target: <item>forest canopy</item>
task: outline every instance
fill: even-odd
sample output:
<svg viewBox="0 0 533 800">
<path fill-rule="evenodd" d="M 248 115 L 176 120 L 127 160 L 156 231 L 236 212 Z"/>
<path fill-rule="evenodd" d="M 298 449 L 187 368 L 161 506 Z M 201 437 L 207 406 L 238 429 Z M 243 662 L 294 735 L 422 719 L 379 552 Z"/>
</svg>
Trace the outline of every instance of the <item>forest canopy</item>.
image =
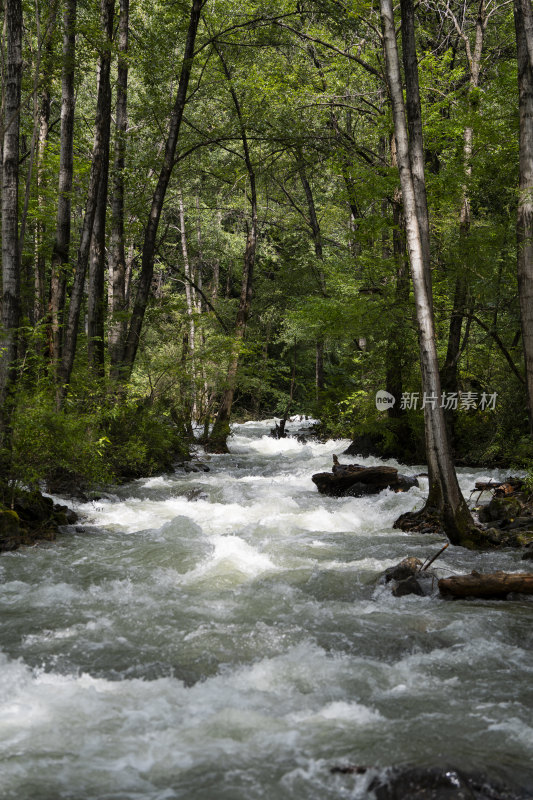
<svg viewBox="0 0 533 800">
<path fill-rule="evenodd" d="M 164 0 L 4 0 L 2 46 L 2 319 L 0 363 L 0 437 L 4 495 L 17 486 L 55 485 L 66 477 L 86 483 L 130 478 L 168 468 L 196 435 L 223 449 L 231 419 L 302 413 L 319 417 L 323 434 L 366 437 L 380 454 L 420 464 L 426 458 L 428 417 L 438 405 L 456 463 L 529 466 L 533 455 L 527 399 L 533 395 L 533 267 L 531 190 L 533 179 L 533 20 L 530 2 L 428 0 L 395 8 L 359 0 L 303 0 L 299 2 L 168 2 Z M 433 373 L 424 368 L 411 215 L 406 198 L 406 169 L 415 192 L 414 206 L 435 354 Z M 382 411 L 374 400 L 380 389 L 393 396 L 395 403 Z M 399 94 L 395 98 L 391 57 L 398 55 Z M 441 390 L 431 401 L 425 376 L 431 373 Z M 402 113 L 406 121 L 405 164 L 399 135 Z"/>
</svg>

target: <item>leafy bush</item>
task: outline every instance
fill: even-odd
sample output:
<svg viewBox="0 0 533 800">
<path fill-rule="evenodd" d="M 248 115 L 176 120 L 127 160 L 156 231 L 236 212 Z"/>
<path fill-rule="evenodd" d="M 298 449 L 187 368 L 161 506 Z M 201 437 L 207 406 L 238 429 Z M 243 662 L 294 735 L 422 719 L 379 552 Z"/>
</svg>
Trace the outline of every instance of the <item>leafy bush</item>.
<svg viewBox="0 0 533 800">
<path fill-rule="evenodd" d="M 49 393 L 43 392 L 34 394 L 21 392 L 13 421 L 13 447 L 7 479 L 11 486 L 36 488 L 41 481 L 50 486 L 61 485 L 79 489 L 106 483 L 139 477 L 170 469 L 177 454 L 185 457 L 188 451 L 169 415 L 162 408 L 124 399 L 118 404 L 114 398 L 104 398 L 98 405 L 93 398 L 90 404 L 70 401 L 64 410 L 58 412 Z"/>
</svg>

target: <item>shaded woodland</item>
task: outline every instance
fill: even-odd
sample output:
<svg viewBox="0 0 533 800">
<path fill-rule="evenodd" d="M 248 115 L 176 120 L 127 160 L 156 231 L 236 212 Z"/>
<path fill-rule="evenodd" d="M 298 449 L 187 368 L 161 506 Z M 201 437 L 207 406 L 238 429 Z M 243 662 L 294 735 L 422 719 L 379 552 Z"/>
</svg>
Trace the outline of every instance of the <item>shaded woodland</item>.
<svg viewBox="0 0 533 800">
<path fill-rule="evenodd" d="M 0 361 L 0 439 L 4 503 L 21 487 L 85 485 L 135 477 L 166 469 L 197 437 L 213 452 L 225 451 L 230 420 L 301 412 L 319 417 L 322 434 L 354 437 L 377 454 L 428 465 L 430 491 L 424 514 L 442 518 L 452 541 L 459 543 L 473 524 L 452 464 L 532 466 L 533 377 L 533 17 L 530 0 L 402 3 L 329 0 L 269 3 L 58 0 L 32 3 L 4 0 L 2 44 L 2 319 Z M 376 409 L 375 394 L 384 389 L 397 400 L 386 412 Z"/>
</svg>

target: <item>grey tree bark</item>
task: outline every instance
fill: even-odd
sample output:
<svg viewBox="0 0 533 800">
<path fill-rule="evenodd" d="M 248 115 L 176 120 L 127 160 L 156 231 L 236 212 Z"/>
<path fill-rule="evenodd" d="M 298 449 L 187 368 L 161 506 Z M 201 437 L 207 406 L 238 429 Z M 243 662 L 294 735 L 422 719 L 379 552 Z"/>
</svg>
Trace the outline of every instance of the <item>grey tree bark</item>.
<svg viewBox="0 0 533 800">
<path fill-rule="evenodd" d="M 59 174 L 56 231 L 51 262 L 51 275 L 49 308 L 50 324 L 49 342 L 51 359 L 57 380 L 62 353 L 63 325 L 66 285 L 66 271 L 70 258 L 71 220 L 71 197 L 73 174 L 73 145 L 75 102 L 74 80 L 75 70 L 77 0 L 66 0 L 63 21 L 63 54 Z"/>
<path fill-rule="evenodd" d="M 521 322 L 530 428 L 533 435 L 533 13 L 530 0 L 514 0 L 514 12 L 517 48 L 519 103 L 519 186 L 517 222 L 517 243 L 518 247 L 517 260 Z"/>
<path fill-rule="evenodd" d="M 188 356 L 190 361 L 191 381 L 190 389 L 191 393 L 189 405 L 193 422 L 196 418 L 196 403 L 195 344 L 196 328 L 195 323 L 196 301 L 196 293 L 192 284 L 194 281 L 189 258 L 186 233 L 184 208 L 182 191 L 179 187 L 178 194 L 178 199 L 181 245 L 185 278 L 185 287 L 188 322 Z"/>
<path fill-rule="evenodd" d="M 203 4 L 202 0 L 193 0 L 189 19 L 189 23 L 176 98 L 170 119 L 169 132 L 166 141 L 164 159 L 152 200 L 151 207 L 145 230 L 143 246 L 141 269 L 135 302 L 122 358 L 121 379 L 127 381 L 133 368 L 152 281 L 157 233 L 161 214 L 167 189 L 173 169 L 178 138 L 187 97 L 187 93 L 194 57 L 194 47 Z"/>
<path fill-rule="evenodd" d="M 110 316 L 108 336 L 108 344 L 110 360 L 110 378 L 116 381 L 120 375 L 121 356 L 127 330 L 126 315 L 127 308 L 126 297 L 126 263 L 124 233 L 124 177 L 128 118 L 127 113 L 128 87 L 129 7 L 129 0 L 120 0 L 120 13 L 118 29 L 118 53 L 115 140 L 113 174 L 113 187 L 111 201 L 111 212 L 112 216 L 109 261 L 109 281 L 111 286 L 110 299 Z"/>
<path fill-rule="evenodd" d="M 111 90 L 108 73 L 107 78 L 108 82 L 109 110 L 105 133 L 104 153 L 99 185 L 97 203 L 93 227 L 89 258 L 87 316 L 88 346 L 88 356 L 89 366 L 95 376 L 103 378 L 105 374 L 105 348 L 104 343 L 105 297 L 106 228 L 109 164 L 109 149 L 111 105 Z"/>
<path fill-rule="evenodd" d="M 88 192 L 77 257 L 76 268 L 65 330 L 64 348 L 59 371 L 59 384 L 57 396 L 58 406 L 63 402 L 70 380 L 76 351 L 79 320 L 80 316 L 93 227 L 97 208 L 100 183 L 109 141 L 109 130 L 111 103 L 109 75 L 111 62 L 111 50 L 109 45 L 111 40 L 114 9 L 114 0 L 101 0 L 100 10 L 101 28 L 104 38 L 99 60 L 99 75 L 94 142 Z"/>
<path fill-rule="evenodd" d="M 20 319 L 20 261 L 18 215 L 20 111 L 22 68 L 22 0 L 6 0 L 6 52 L 4 76 L 4 113 L 2 179 L 2 310 L 0 338 L 0 449 L 9 452 L 11 440 L 10 431 L 13 396 L 17 373 L 16 369 L 18 328 Z"/>
<path fill-rule="evenodd" d="M 413 7 L 411 0 L 402 0 L 402 27 L 404 52 L 407 51 L 406 71 L 407 109 L 411 120 L 409 137 L 407 127 L 393 10 L 392 0 L 380 0 L 380 4 L 387 77 L 391 100 L 404 211 L 407 243 L 411 267 L 418 325 L 422 384 L 425 399 L 424 410 L 430 491 L 423 515 L 433 517 L 442 525 L 453 544 L 467 544 L 468 533 L 474 526 L 470 513 L 459 488 L 454 468 L 442 409 L 440 405 L 441 391 L 436 346 L 431 290 L 429 251 L 429 229 L 425 188 L 421 116 L 418 89 Z M 402 524 L 402 517 L 396 523 Z"/>
</svg>

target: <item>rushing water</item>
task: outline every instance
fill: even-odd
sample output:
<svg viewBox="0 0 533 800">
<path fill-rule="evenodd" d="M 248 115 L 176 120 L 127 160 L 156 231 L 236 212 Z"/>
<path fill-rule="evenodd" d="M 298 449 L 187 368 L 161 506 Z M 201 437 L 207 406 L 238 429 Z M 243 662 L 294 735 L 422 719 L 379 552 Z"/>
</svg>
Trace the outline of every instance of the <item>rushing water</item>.
<svg viewBox="0 0 533 800">
<path fill-rule="evenodd" d="M 377 767 L 400 764 L 454 765 L 533 788 L 533 602 L 449 601 L 411 596 L 396 600 L 377 580 L 381 572 L 407 555 L 426 556 L 437 552 L 441 539 L 392 530 L 394 518 L 421 503 L 426 486 L 398 495 L 386 491 L 375 497 L 334 499 L 320 496 L 310 480 L 312 473 L 330 468 L 332 454 L 341 452 L 347 442 L 307 443 L 266 438 L 269 422 L 236 426 L 229 456 L 213 456 L 209 474 L 177 474 L 137 481 L 96 502 L 76 506 L 88 524 L 70 529 L 54 544 L 4 554 L 0 560 L 0 797 L 21 800 L 131 800 L 213 800 L 365 798 L 368 776 L 330 774 L 331 766 L 349 763 Z M 515 552 L 478 554 L 450 547 L 438 562 L 443 573 L 491 569 L 521 570 L 524 566 Z M 462 470 L 461 487 L 468 494 L 481 471 Z M 191 503 L 184 494 L 196 487 L 208 497 Z"/>
</svg>

